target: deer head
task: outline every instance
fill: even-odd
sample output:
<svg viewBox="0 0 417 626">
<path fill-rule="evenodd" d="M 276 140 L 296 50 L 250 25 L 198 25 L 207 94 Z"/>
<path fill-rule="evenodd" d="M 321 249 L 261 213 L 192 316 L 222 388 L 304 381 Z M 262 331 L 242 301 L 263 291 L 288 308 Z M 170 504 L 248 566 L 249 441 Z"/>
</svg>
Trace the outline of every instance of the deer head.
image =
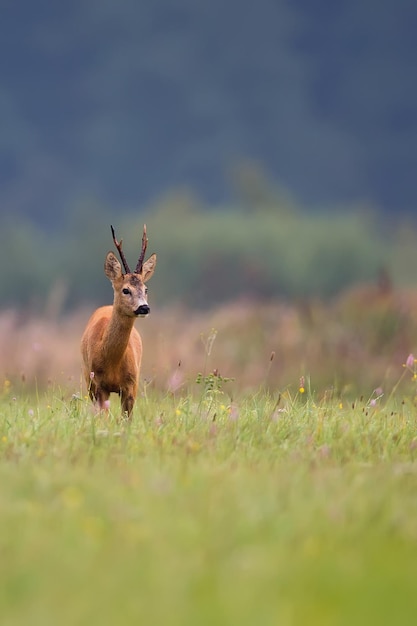
<svg viewBox="0 0 417 626">
<path fill-rule="evenodd" d="M 122 240 L 117 241 L 113 225 L 111 229 L 114 243 L 119 253 L 125 272 L 123 273 L 121 264 L 112 251 L 107 254 L 104 267 L 106 276 L 108 277 L 112 284 L 114 292 L 114 306 L 118 313 L 122 314 L 128 317 L 143 317 L 149 314 L 150 310 L 147 300 L 147 288 L 145 284 L 151 277 L 154 272 L 156 264 L 156 255 L 153 253 L 145 263 L 144 258 L 148 241 L 146 231 L 146 224 L 144 226 L 141 252 L 134 272 L 131 272 L 122 249 Z"/>
</svg>

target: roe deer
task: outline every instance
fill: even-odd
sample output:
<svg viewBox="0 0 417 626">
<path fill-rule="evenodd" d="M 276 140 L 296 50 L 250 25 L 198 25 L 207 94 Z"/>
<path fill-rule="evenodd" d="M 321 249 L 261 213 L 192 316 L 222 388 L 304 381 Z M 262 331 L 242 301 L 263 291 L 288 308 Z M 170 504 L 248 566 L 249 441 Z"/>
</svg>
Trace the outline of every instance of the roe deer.
<svg viewBox="0 0 417 626">
<path fill-rule="evenodd" d="M 120 263 L 111 250 L 106 256 L 104 270 L 112 284 L 114 292 L 114 305 L 100 307 L 92 315 L 83 334 L 81 345 L 84 367 L 84 374 L 91 400 L 98 405 L 98 409 L 108 409 L 110 392 L 116 392 L 121 396 L 122 413 L 131 416 L 137 393 L 142 353 L 142 344 L 140 335 L 134 327 L 135 318 L 148 316 L 150 309 L 147 300 L 147 289 L 144 284 L 153 276 L 157 257 L 153 253 L 145 263 L 144 258 L 148 241 L 145 225 L 143 230 L 142 247 L 138 262 L 134 273 L 130 270 L 122 249 L 122 240 L 117 241 L 113 227 L 111 226 L 114 243 L 119 253 L 125 272 L 124 274 Z"/>
</svg>

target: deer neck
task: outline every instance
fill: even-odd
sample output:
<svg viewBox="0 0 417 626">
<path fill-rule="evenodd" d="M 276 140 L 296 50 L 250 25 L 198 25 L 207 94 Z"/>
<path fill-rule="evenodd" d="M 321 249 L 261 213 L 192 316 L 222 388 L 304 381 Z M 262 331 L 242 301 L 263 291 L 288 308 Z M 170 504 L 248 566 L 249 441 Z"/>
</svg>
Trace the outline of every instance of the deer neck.
<svg viewBox="0 0 417 626">
<path fill-rule="evenodd" d="M 103 338 L 102 350 L 105 358 L 110 360 L 114 363 L 121 361 L 127 347 L 132 329 L 134 324 L 135 318 L 128 317 L 117 312 L 117 308 L 113 307 L 113 311 Z"/>
</svg>

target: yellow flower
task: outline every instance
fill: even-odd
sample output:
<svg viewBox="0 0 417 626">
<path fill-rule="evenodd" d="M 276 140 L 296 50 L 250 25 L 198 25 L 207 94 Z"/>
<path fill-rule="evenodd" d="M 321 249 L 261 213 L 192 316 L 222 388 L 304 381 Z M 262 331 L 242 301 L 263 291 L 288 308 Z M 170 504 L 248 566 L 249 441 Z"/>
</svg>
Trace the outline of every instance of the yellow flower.
<svg viewBox="0 0 417 626">
<path fill-rule="evenodd" d="M 189 440 L 191 441 L 188 441 L 186 447 L 189 452 L 198 452 L 201 448 L 201 446 L 199 442 L 193 440 Z"/>
<path fill-rule="evenodd" d="M 305 389 L 304 387 L 300 387 L 299 390 L 300 393 L 303 394 L 305 393 Z"/>
<path fill-rule="evenodd" d="M 79 488 L 75 486 L 67 486 L 61 493 L 61 499 L 66 508 L 73 510 L 78 509 L 82 504 L 84 500 L 83 494 Z"/>
</svg>

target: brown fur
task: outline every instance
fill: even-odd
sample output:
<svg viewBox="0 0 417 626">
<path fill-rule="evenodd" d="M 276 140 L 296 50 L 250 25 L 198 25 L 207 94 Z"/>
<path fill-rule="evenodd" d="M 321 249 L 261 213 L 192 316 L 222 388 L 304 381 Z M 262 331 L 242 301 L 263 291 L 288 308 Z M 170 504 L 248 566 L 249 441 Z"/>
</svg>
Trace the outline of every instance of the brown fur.
<svg viewBox="0 0 417 626">
<path fill-rule="evenodd" d="M 84 365 L 84 375 L 91 400 L 97 403 L 99 409 L 107 409 L 110 393 L 114 392 L 120 394 L 121 400 L 122 412 L 130 418 L 137 394 L 142 354 L 142 343 L 140 335 L 134 327 L 138 309 L 147 304 L 145 283 L 153 274 L 156 262 L 156 255 L 152 255 L 144 265 L 141 274 L 123 274 L 120 264 L 112 252 L 108 252 L 105 264 L 105 273 L 112 282 L 114 293 L 114 302 L 112 306 L 104 306 L 97 309 L 90 318 L 82 338 L 81 347 Z M 124 289 L 130 293 L 124 294 Z"/>
</svg>

